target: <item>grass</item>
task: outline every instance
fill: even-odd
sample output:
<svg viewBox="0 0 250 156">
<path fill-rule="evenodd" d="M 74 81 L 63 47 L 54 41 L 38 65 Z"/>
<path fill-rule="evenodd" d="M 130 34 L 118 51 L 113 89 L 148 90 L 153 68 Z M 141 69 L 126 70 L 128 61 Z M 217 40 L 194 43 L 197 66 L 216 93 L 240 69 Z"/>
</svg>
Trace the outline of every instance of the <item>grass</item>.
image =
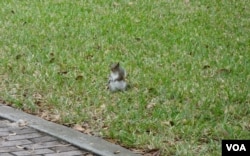
<svg viewBox="0 0 250 156">
<path fill-rule="evenodd" d="M 100 1 L 91 0 L 68 1 L 64 0 L 32 1 L 21 1 L 8 0 L 0 2 L 1 7 L 0 12 L 0 98 L 15 107 L 25 111 L 65 125 L 84 124 L 95 135 L 110 139 L 126 147 L 146 150 L 151 149 L 160 149 L 162 155 L 220 155 L 220 145 L 222 139 L 250 139 L 250 40 L 250 4 L 243 0 L 227 1 L 205 0 L 201 1 L 165 0 L 152 1 L 148 0 L 137 0 L 133 1 L 121 0 L 114 2 L 110 0 Z M 119 60 L 128 72 L 128 80 L 132 87 L 129 91 L 112 94 L 106 90 L 106 86 L 110 63 Z"/>
</svg>

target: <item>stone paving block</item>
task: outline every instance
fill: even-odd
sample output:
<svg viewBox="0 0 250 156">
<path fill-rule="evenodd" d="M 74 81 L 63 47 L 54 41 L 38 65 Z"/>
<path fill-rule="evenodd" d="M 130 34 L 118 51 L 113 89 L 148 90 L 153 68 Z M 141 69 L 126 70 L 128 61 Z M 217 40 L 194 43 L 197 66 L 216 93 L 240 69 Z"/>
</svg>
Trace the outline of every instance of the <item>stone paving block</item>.
<svg viewBox="0 0 250 156">
<path fill-rule="evenodd" d="M 68 152 L 56 153 L 50 154 L 46 154 L 43 156 L 71 156 L 82 155 L 84 154 L 80 151 L 70 151 Z"/>
<path fill-rule="evenodd" d="M 39 143 L 44 142 L 54 141 L 58 139 L 57 138 L 46 135 L 47 136 L 43 136 L 29 139 L 31 141 L 35 143 Z"/>
<path fill-rule="evenodd" d="M 1 156 L 14 156 L 12 154 L 8 153 L 1 153 L 0 152 Z"/>
<path fill-rule="evenodd" d="M 0 137 L 0 143 L 6 140 L 6 137 L 2 137 L 4 136 Z"/>
<path fill-rule="evenodd" d="M 0 156 L 1 156 L 1 153 L 14 152 L 24 150 L 19 148 L 18 148 L 15 146 L 5 147 L 1 147 L 0 145 Z"/>
<path fill-rule="evenodd" d="M 7 123 L 8 125 L 9 121 L 7 120 L 1 119 L 0 122 L 0 128 L 5 128 L 6 126 Z"/>
<path fill-rule="evenodd" d="M 0 125 L 1 125 L 0 129 L 18 129 L 20 128 L 16 125 L 18 124 L 8 123 L 9 124 L 2 123 L 0 120 Z"/>
<path fill-rule="evenodd" d="M 10 130 L 8 128 L 4 127 L 5 128 L 1 127 L 3 128 L 0 127 L 0 132 L 4 132 Z"/>
<path fill-rule="evenodd" d="M 0 142 L 0 147 L 14 146 L 19 145 L 31 144 L 32 142 L 28 140 L 23 139 L 25 140 L 10 141 L 4 141 Z"/>
<path fill-rule="evenodd" d="M 77 148 L 73 146 L 64 147 L 62 146 L 57 146 L 55 147 L 49 148 L 58 153 L 70 151 L 75 150 L 77 150 Z"/>
<path fill-rule="evenodd" d="M 19 127 L 18 123 L 16 122 L 11 122 L 7 120 L 0 120 L 0 128 L 5 128 L 14 129 Z"/>
<path fill-rule="evenodd" d="M 37 150 L 30 150 L 15 152 L 11 152 L 14 154 L 18 156 L 22 156 L 27 155 L 28 156 L 32 155 L 43 154 L 53 153 L 55 152 L 49 149 L 39 149 Z"/>
<path fill-rule="evenodd" d="M 20 135 L 16 134 L 18 135 L 9 136 L 8 139 L 9 140 L 16 140 L 25 139 L 34 138 L 42 136 L 40 133 L 30 133 L 28 134 L 24 134 Z"/>
<path fill-rule="evenodd" d="M 23 128 L 21 129 L 11 129 L 7 132 L 13 133 L 20 134 L 26 134 L 38 132 L 36 130 L 29 128 Z"/>
<path fill-rule="evenodd" d="M 0 133 L 0 137 L 4 137 L 9 136 L 10 133 L 7 131 L 3 131 Z"/>
<path fill-rule="evenodd" d="M 45 148 L 49 148 L 57 146 L 62 146 L 66 147 L 70 145 L 71 144 L 64 145 L 66 144 L 62 144 L 58 141 L 53 141 L 49 142 L 37 143 L 34 144 L 28 145 L 23 146 L 29 149 L 38 149 Z"/>
</svg>

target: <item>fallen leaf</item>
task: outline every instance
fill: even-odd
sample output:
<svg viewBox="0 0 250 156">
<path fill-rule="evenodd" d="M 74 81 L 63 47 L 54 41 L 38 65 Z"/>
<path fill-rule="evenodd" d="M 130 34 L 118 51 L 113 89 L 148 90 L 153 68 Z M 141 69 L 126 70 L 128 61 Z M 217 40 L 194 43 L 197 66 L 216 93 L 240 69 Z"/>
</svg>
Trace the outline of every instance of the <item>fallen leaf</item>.
<svg viewBox="0 0 250 156">
<path fill-rule="evenodd" d="M 83 133 L 91 135 L 92 131 L 91 129 L 87 129 L 83 131 L 85 132 Z"/>
<path fill-rule="evenodd" d="M 222 68 L 222 69 L 217 70 L 216 73 L 219 74 L 227 74 L 231 72 L 229 69 Z"/>
<path fill-rule="evenodd" d="M 58 114 L 56 115 L 51 115 L 50 117 L 50 121 L 55 122 L 60 120 L 60 115 Z"/>
<path fill-rule="evenodd" d="M 172 121 L 164 121 L 160 123 L 164 124 L 162 125 L 173 126 L 174 126 L 174 122 Z"/>
<path fill-rule="evenodd" d="M 76 80 L 82 80 L 83 78 L 83 76 L 82 75 L 78 75 L 75 79 Z"/>
<path fill-rule="evenodd" d="M 156 106 L 156 103 L 151 103 L 147 105 L 147 109 L 150 109 Z"/>
<path fill-rule="evenodd" d="M 132 147 L 131 151 L 132 149 L 133 153 L 138 154 L 144 154 L 145 152 L 145 150 L 143 149 L 133 149 Z"/>
<path fill-rule="evenodd" d="M 113 5 L 115 7 L 119 6 L 120 4 L 116 2 L 114 2 Z"/>
<path fill-rule="evenodd" d="M 117 140 L 108 138 L 105 138 L 105 140 L 114 144 L 117 144 L 119 142 Z"/>
<path fill-rule="evenodd" d="M 47 111 L 43 111 L 40 115 L 40 117 L 45 119 L 48 120 L 49 112 Z"/>
<path fill-rule="evenodd" d="M 145 107 L 148 109 L 150 109 L 156 106 L 157 103 L 156 102 L 157 100 L 156 99 L 152 99 L 148 105 Z"/>
<path fill-rule="evenodd" d="M 146 156 L 160 156 L 160 150 L 158 149 L 150 149 L 152 150 L 148 150 L 145 155 Z"/>
<path fill-rule="evenodd" d="M 106 107 L 105 103 L 104 105 L 103 103 L 100 107 L 100 108 L 105 109 Z"/>
<path fill-rule="evenodd" d="M 21 56 L 23 55 L 19 54 L 15 56 L 17 57 L 16 58 L 17 60 L 21 58 Z"/>
<path fill-rule="evenodd" d="M 52 57 L 55 55 L 52 51 L 49 55 Z"/>
<path fill-rule="evenodd" d="M 39 100 L 41 100 L 43 98 L 41 94 L 37 93 L 35 93 L 32 95 L 34 99 Z"/>
<path fill-rule="evenodd" d="M 158 93 L 157 89 L 156 89 L 152 87 L 148 89 L 147 88 L 148 93 L 153 94 L 157 94 Z"/>
<path fill-rule="evenodd" d="M 49 61 L 49 63 L 53 63 L 55 60 L 54 56 L 53 59 L 52 57 Z"/>
<path fill-rule="evenodd" d="M 88 60 L 91 60 L 94 56 L 94 55 L 89 54 L 84 57 Z"/>
<path fill-rule="evenodd" d="M 210 68 L 210 65 L 205 65 L 204 64 L 203 69 L 207 69 Z"/>
<path fill-rule="evenodd" d="M 57 73 L 63 75 L 68 73 L 68 71 L 60 71 Z"/>
<path fill-rule="evenodd" d="M 139 37 L 135 37 L 136 42 L 137 41 L 141 41 L 141 38 Z"/>
<path fill-rule="evenodd" d="M 81 132 L 84 132 L 85 131 L 85 127 L 84 129 L 81 125 L 77 124 L 75 125 L 74 125 L 73 129 L 77 130 Z"/>
<path fill-rule="evenodd" d="M 128 2 L 128 5 L 133 5 L 135 3 L 131 2 Z"/>
</svg>

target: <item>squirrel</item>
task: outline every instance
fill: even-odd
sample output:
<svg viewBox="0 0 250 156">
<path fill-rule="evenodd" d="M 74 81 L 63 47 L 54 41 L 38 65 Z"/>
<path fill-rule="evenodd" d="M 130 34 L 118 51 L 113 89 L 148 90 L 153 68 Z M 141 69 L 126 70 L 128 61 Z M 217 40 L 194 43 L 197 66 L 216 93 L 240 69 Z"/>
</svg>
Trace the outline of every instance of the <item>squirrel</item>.
<svg viewBox="0 0 250 156">
<path fill-rule="evenodd" d="M 121 67 L 119 62 L 117 63 L 115 63 L 110 66 L 111 73 L 110 74 L 108 82 L 108 89 L 113 92 L 118 91 L 122 91 L 126 90 L 127 86 L 127 83 L 125 79 L 126 79 L 126 73 L 125 69 Z"/>
</svg>

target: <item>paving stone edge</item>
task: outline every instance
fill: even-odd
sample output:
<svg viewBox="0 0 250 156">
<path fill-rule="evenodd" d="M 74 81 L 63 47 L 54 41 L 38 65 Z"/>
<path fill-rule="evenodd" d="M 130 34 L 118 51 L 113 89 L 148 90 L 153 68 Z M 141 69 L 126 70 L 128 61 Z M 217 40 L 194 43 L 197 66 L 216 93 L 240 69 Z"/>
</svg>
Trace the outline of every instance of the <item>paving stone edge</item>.
<svg viewBox="0 0 250 156">
<path fill-rule="evenodd" d="M 102 156 L 139 156 L 139 154 L 135 154 L 129 150 L 122 147 L 118 145 L 113 144 L 104 140 L 104 139 L 92 136 L 87 135 L 65 126 L 54 123 L 43 119 L 33 115 L 31 115 L 16 109 L 2 104 L 0 104 L 0 117 L 16 122 L 21 119 L 28 122 L 28 126 L 55 137 L 63 140 L 69 143 L 78 147 Z"/>
</svg>

